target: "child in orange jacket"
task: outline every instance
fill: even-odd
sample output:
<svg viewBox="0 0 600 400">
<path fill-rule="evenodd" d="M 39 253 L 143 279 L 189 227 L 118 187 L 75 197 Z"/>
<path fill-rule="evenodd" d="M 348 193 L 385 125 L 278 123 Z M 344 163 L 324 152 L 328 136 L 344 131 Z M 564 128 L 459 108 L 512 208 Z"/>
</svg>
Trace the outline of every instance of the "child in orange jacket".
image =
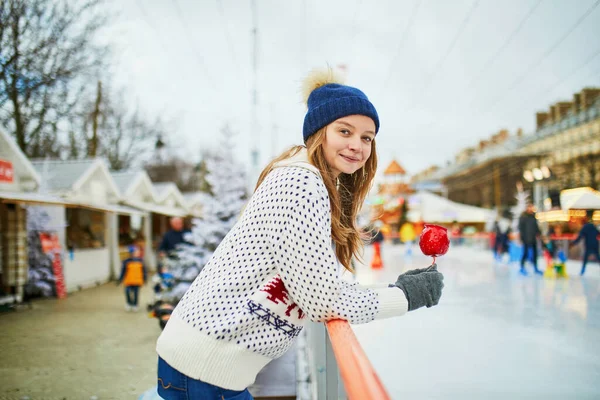
<svg viewBox="0 0 600 400">
<path fill-rule="evenodd" d="M 139 289 L 144 283 L 145 285 L 147 275 L 145 266 L 142 259 L 140 257 L 141 254 L 140 249 L 134 246 L 130 246 L 129 251 L 130 257 L 123 261 L 121 273 L 119 280 L 116 285 L 123 283 L 125 287 L 125 294 L 127 303 L 125 307 L 126 311 L 138 311 L 138 299 Z"/>
</svg>

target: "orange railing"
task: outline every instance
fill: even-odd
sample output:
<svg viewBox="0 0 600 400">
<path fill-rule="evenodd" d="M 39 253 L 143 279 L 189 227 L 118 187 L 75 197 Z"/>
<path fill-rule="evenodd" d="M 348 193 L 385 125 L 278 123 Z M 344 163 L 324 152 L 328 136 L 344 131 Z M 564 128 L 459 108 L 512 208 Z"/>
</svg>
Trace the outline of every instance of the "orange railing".
<svg viewBox="0 0 600 400">
<path fill-rule="evenodd" d="M 370 399 L 385 400 L 390 398 L 353 332 L 348 322 L 341 320 L 331 320 L 326 325 L 337 364 L 345 389 L 347 395 L 350 400 L 361 400 Z"/>
</svg>

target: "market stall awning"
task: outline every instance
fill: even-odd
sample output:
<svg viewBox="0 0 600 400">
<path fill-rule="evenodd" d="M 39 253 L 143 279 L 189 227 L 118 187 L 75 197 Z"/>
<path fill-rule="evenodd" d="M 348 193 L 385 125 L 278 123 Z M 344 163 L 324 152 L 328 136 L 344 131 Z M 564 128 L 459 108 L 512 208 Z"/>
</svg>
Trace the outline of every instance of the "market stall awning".
<svg viewBox="0 0 600 400">
<path fill-rule="evenodd" d="M 186 211 L 179 208 L 147 203 L 138 202 L 134 202 L 128 201 L 126 205 L 145 211 L 168 216 L 173 217 L 186 217 L 189 213 Z"/>
<path fill-rule="evenodd" d="M 51 205 L 76 206 L 76 204 L 72 202 L 66 200 L 60 197 L 48 194 L 29 192 L 0 192 L 0 202 L 7 203 L 19 203 L 28 204 L 47 205 Z"/>
<path fill-rule="evenodd" d="M 48 205 L 59 205 L 71 208 L 84 208 L 98 211 L 111 212 L 123 215 L 146 215 L 147 211 L 136 208 L 123 205 L 107 204 L 100 204 L 86 203 L 71 201 L 49 194 L 26 192 L 0 192 L 0 202 L 5 203 L 18 203 L 25 204 Z"/>
<path fill-rule="evenodd" d="M 112 211 L 118 214 L 127 215 L 139 215 L 146 216 L 148 213 L 142 210 L 124 205 L 115 205 L 111 204 L 109 206 Z"/>
<path fill-rule="evenodd" d="M 144 216 L 148 214 L 143 210 L 123 205 L 108 204 L 74 203 L 68 206 L 73 206 L 83 208 L 99 211 L 107 212 L 111 212 L 122 215 L 140 215 Z"/>
<path fill-rule="evenodd" d="M 561 206 L 562 210 L 577 209 L 600 210 L 600 192 L 588 187 L 563 190 L 560 195 Z"/>
</svg>

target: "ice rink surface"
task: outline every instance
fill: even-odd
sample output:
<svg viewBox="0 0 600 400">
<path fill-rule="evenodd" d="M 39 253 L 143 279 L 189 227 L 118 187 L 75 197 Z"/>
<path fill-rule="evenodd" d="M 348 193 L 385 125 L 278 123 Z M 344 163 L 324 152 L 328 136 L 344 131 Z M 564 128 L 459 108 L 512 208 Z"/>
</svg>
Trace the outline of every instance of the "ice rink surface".
<svg viewBox="0 0 600 400">
<path fill-rule="evenodd" d="M 579 276 L 580 262 L 570 261 L 567 266 L 570 279 L 549 279 L 533 274 L 532 266 L 528 266 L 529 276 L 520 275 L 518 265 L 495 262 L 491 252 L 463 247 L 451 247 L 449 253 L 438 260 L 439 269 L 445 275 L 445 286 L 439 306 L 415 311 L 401 317 L 353 326 L 359 340 L 393 399 L 600 399 L 600 268 L 597 263 L 589 263 L 584 277 Z M 406 258 L 404 245 L 385 244 L 382 250 L 385 268 L 375 272 L 367 266 L 357 266 L 357 278 L 361 283 L 394 282 L 398 274 L 406 270 L 430 265 L 431 260 L 419 253 L 418 245 L 414 247 L 414 256 Z M 365 254 L 365 260 L 370 260 L 371 255 L 369 247 Z M 539 266 L 545 265 L 540 258 Z"/>
</svg>

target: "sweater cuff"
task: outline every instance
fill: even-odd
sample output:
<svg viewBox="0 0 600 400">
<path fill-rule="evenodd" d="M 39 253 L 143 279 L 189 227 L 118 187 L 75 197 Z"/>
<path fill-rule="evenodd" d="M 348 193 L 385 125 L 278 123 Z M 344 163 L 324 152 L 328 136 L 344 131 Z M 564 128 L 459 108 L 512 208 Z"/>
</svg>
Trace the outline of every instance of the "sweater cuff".
<svg viewBox="0 0 600 400">
<path fill-rule="evenodd" d="M 376 320 L 381 319 L 404 315 L 408 310 L 408 301 L 403 291 L 397 287 L 389 287 L 372 289 L 378 296 L 378 312 L 375 318 Z"/>
<path fill-rule="evenodd" d="M 376 282 L 378 283 L 366 284 L 360 284 L 361 286 L 375 291 L 378 289 L 388 288 L 390 284 L 388 283 Z"/>
</svg>

